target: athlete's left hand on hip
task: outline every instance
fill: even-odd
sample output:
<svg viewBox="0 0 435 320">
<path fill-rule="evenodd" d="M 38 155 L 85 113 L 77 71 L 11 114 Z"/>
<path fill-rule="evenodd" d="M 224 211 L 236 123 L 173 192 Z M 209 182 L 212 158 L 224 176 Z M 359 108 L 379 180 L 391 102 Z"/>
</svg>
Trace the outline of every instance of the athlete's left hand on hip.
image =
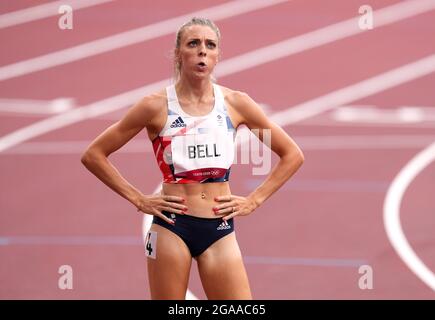
<svg viewBox="0 0 435 320">
<path fill-rule="evenodd" d="M 257 207 L 257 205 L 252 199 L 245 197 L 233 195 L 225 195 L 223 196 L 218 196 L 213 200 L 222 203 L 212 208 L 216 215 L 227 214 L 222 219 L 225 221 L 230 219 L 236 216 L 244 216 L 248 215 L 254 211 Z"/>
</svg>

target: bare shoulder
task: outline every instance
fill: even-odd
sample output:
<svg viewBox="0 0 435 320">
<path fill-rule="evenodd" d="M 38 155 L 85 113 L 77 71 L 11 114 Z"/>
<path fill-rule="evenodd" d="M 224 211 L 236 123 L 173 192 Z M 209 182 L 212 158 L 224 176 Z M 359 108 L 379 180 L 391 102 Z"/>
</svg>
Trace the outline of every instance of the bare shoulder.
<svg viewBox="0 0 435 320">
<path fill-rule="evenodd" d="M 226 102 L 230 104 L 234 108 L 238 109 L 244 106 L 247 102 L 252 101 L 253 101 L 249 96 L 248 94 L 244 92 L 231 89 L 227 87 L 221 86 L 220 86 Z"/>
<path fill-rule="evenodd" d="M 146 127 L 148 131 L 153 131 L 161 125 L 165 120 L 163 119 L 166 113 L 166 95 L 164 90 L 145 96 L 138 101 L 131 107 L 128 110 L 122 119 L 120 120 L 119 125 L 121 129 L 125 129 L 127 130 L 131 128 L 141 129 Z"/>
<path fill-rule="evenodd" d="M 159 91 L 144 97 L 140 100 L 131 108 L 132 110 L 138 118 L 142 119 L 147 123 L 148 123 L 157 116 L 166 110 L 166 94 L 164 90 Z"/>
<path fill-rule="evenodd" d="M 240 91 L 230 89 L 226 87 L 220 86 L 226 102 L 227 106 L 229 106 L 238 122 L 238 124 L 247 124 L 251 122 L 255 119 L 260 117 L 264 119 L 266 117 L 262 109 L 247 93 Z"/>
</svg>

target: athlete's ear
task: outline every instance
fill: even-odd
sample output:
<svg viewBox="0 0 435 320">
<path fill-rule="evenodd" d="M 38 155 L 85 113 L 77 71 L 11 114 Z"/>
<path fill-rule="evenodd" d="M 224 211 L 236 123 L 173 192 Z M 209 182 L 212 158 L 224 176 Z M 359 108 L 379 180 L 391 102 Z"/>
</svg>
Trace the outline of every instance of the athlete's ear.
<svg viewBox="0 0 435 320">
<path fill-rule="evenodd" d="M 174 63 L 176 64 L 180 62 L 180 52 L 179 48 L 175 48 L 174 51 L 173 55 Z"/>
</svg>

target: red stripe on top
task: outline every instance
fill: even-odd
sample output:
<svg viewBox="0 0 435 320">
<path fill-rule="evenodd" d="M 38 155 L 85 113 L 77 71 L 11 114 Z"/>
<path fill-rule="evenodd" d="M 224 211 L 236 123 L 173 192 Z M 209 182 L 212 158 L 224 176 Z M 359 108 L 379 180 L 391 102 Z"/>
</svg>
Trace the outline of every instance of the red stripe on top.
<svg viewBox="0 0 435 320">
<path fill-rule="evenodd" d="M 178 136 L 185 135 L 186 132 L 191 129 L 200 124 L 206 120 L 206 118 L 203 118 L 199 120 L 194 120 L 194 122 L 181 129 L 171 136 Z"/>
<path fill-rule="evenodd" d="M 157 138 L 153 140 L 153 146 L 154 154 L 155 154 L 158 165 L 163 175 L 164 182 L 170 182 L 175 180 L 175 178 L 169 165 L 165 160 L 164 158 L 164 154 L 167 147 L 170 150 L 171 139 L 167 137 L 163 138 L 159 136 Z"/>
</svg>

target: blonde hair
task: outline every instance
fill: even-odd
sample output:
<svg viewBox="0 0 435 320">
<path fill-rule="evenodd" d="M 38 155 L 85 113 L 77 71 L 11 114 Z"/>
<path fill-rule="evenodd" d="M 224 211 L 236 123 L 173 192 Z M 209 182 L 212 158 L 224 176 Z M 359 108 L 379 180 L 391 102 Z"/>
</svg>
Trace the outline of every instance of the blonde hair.
<svg viewBox="0 0 435 320">
<path fill-rule="evenodd" d="M 175 52 L 180 48 L 181 44 L 181 38 L 185 28 L 195 25 L 207 26 L 211 28 L 215 33 L 218 39 L 218 47 L 220 42 L 221 36 L 219 29 L 214 22 L 206 18 L 193 17 L 192 19 L 184 23 L 178 30 L 176 34 L 176 37 L 174 53 L 174 73 L 175 83 L 179 79 L 181 70 L 181 66 L 179 62 L 175 60 L 176 56 Z"/>
</svg>

